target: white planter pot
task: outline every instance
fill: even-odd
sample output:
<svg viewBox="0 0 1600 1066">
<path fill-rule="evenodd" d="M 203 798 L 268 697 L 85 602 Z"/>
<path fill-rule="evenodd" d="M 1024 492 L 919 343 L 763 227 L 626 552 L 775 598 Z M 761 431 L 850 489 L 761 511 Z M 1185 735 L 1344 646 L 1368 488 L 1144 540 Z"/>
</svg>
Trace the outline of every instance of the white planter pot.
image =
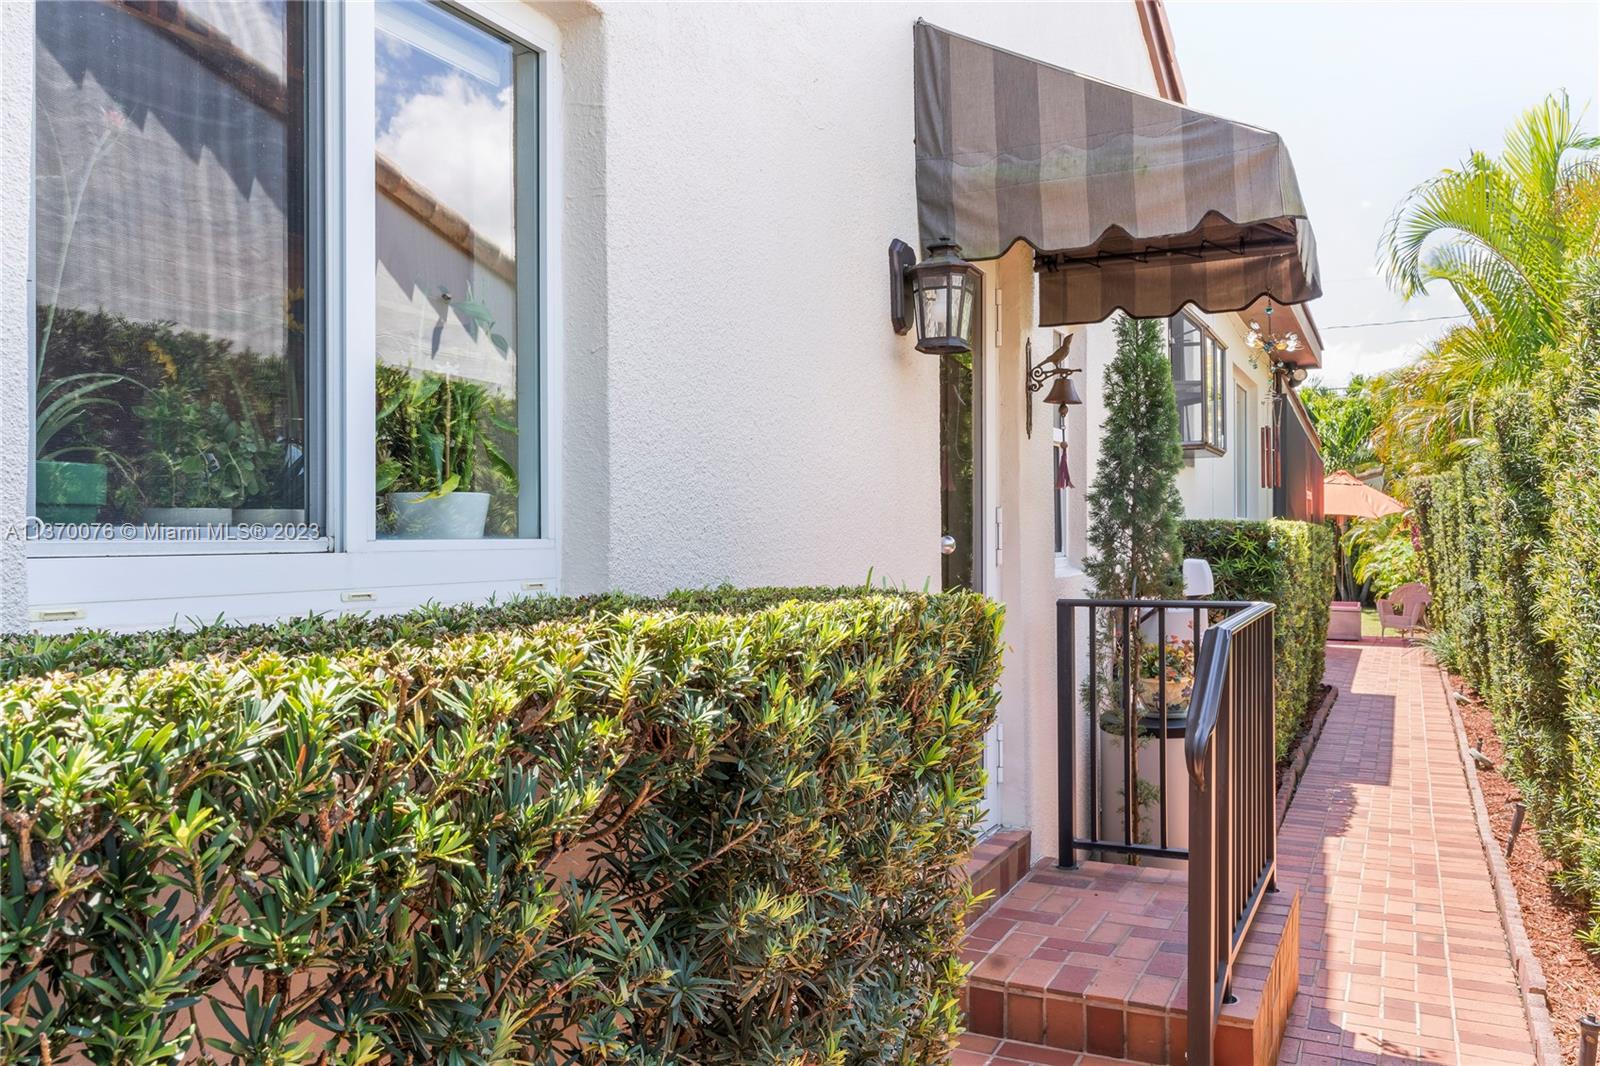
<svg viewBox="0 0 1600 1066">
<path fill-rule="evenodd" d="M 486 523 L 490 499 L 489 493 L 456 491 L 440 497 L 426 498 L 429 494 L 418 492 L 389 493 L 388 500 L 396 521 L 392 536 L 414 539 L 482 539 Z"/>
<path fill-rule="evenodd" d="M 1136 776 L 1155 790 L 1159 789 L 1160 760 L 1165 762 L 1167 847 L 1178 849 L 1188 848 L 1189 781 L 1184 750 L 1184 733 L 1174 725 L 1165 740 L 1150 735 L 1140 742 L 1136 760 Z M 1122 842 L 1124 813 L 1123 798 L 1123 762 L 1125 747 L 1124 735 L 1097 730 L 1103 840 Z M 1158 800 L 1153 797 L 1141 807 L 1138 828 L 1144 844 L 1159 845 Z M 1142 861 L 1155 865 L 1166 865 L 1168 860 L 1151 859 Z"/>
<path fill-rule="evenodd" d="M 281 525 L 304 525 L 306 513 L 303 508 L 234 508 L 233 513 L 233 524 L 246 526 L 255 525 L 274 526 Z"/>
<path fill-rule="evenodd" d="M 231 522 L 232 509 L 224 507 L 146 507 L 142 513 L 142 519 L 145 524 L 173 527 L 224 526 Z"/>
</svg>

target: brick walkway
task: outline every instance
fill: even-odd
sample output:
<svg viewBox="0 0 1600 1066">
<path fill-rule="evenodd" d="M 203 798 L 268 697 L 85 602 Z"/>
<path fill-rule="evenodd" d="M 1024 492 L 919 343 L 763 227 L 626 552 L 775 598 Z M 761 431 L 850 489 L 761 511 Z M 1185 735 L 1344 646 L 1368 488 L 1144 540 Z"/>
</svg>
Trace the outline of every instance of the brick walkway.
<svg viewBox="0 0 1600 1066">
<path fill-rule="evenodd" d="M 1533 1064 L 1532 1048 L 1438 673 L 1419 649 L 1389 645 L 1329 646 L 1327 681 L 1341 691 L 1280 834 L 1280 879 L 1302 889 L 1302 978 L 1279 1062 L 1299 1066 L 1357 1063 Z"/>
</svg>

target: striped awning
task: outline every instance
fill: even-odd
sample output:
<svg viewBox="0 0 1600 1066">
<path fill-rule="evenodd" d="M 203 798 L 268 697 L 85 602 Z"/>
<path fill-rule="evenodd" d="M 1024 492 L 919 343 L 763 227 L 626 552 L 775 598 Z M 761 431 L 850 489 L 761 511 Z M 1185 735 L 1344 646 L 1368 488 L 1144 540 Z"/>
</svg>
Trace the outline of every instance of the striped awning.
<svg viewBox="0 0 1600 1066">
<path fill-rule="evenodd" d="M 1040 276 L 1040 326 L 1097 322 L 1119 308 L 1138 318 L 1164 317 L 1191 303 L 1208 312 L 1242 310 L 1264 296 L 1285 305 L 1320 296 L 1314 240 L 1290 159 L 1279 135 L 1121 88 L 960 36 L 919 21 L 915 27 L 915 119 L 919 221 L 923 247 L 943 236 L 956 242 L 970 261 L 1001 257 L 1017 240 L 1031 244 Z"/>
</svg>

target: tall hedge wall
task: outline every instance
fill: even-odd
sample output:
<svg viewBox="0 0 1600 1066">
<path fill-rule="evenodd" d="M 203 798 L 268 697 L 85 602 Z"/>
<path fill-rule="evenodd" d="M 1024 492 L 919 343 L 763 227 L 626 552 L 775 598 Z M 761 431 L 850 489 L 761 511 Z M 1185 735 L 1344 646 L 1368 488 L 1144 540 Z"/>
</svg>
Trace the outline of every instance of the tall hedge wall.
<svg viewBox="0 0 1600 1066">
<path fill-rule="evenodd" d="M 1535 819 L 1546 852 L 1558 860 L 1557 882 L 1589 902 L 1592 917 L 1584 938 L 1591 950 L 1600 950 L 1600 274 L 1592 267 L 1581 288 L 1577 332 L 1553 359 L 1554 370 L 1531 391 L 1499 394 L 1489 430 L 1464 461 L 1444 472 L 1409 482 L 1422 530 L 1425 561 L 1435 600 L 1431 612 L 1439 655 L 1485 698 L 1507 751 L 1509 768 Z"/>
<path fill-rule="evenodd" d="M 1212 565 L 1217 599 L 1262 600 L 1275 603 L 1276 687 L 1276 737 L 1281 758 L 1298 737 L 1308 714 L 1320 697 L 1334 569 L 1334 542 L 1329 527 L 1294 520 L 1188 520 L 1183 523 L 1185 556 L 1205 559 Z"/>
<path fill-rule="evenodd" d="M 739 612 L 693 609 L 695 596 L 649 610 L 568 603 L 420 613 L 403 620 L 306 623 L 285 630 L 208 631 L 176 659 L 177 634 L 45 642 L 33 652 L 79 673 L 13 667 L 0 693 L 0 1062 L 171 1062 L 207 1052 L 218 1061 L 293 1063 L 926 1062 L 939 1058 L 957 1023 L 960 930 L 968 892 L 952 868 L 971 845 L 982 794 L 982 739 L 997 699 L 1000 609 L 977 595 L 856 595 L 842 599 L 723 593 L 706 602 L 738 601 Z M 250 646 L 271 631 L 282 646 Z"/>
</svg>

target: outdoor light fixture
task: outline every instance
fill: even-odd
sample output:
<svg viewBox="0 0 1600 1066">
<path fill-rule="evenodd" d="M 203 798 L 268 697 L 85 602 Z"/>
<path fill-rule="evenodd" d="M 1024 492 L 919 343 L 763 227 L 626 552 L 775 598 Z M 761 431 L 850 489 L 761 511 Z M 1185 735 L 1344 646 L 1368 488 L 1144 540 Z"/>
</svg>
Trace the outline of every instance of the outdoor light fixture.
<svg viewBox="0 0 1600 1066">
<path fill-rule="evenodd" d="M 1280 361 L 1278 357 L 1283 354 L 1298 351 L 1301 346 L 1299 335 L 1291 331 L 1279 337 L 1274 331 L 1272 321 L 1273 307 L 1270 300 L 1265 307 L 1266 325 L 1265 331 L 1254 320 L 1249 323 L 1250 331 L 1245 339 L 1247 347 L 1266 356 L 1271 360 Z"/>
<path fill-rule="evenodd" d="M 972 351 L 982 276 L 978 267 L 960 257 L 960 247 L 944 238 L 928 246 L 929 257 L 918 264 L 910 246 L 897 239 L 889 245 L 891 320 L 896 333 L 903 335 L 910 330 L 914 316 L 918 351 L 937 355 L 960 354 Z"/>
<path fill-rule="evenodd" d="M 1038 392 L 1048 383 L 1051 390 L 1045 395 L 1045 403 L 1063 409 L 1068 406 L 1079 405 L 1083 402 L 1070 377 L 1079 370 L 1062 365 L 1069 356 L 1073 335 L 1068 335 L 1052 354 L 1037 364 L 1033 364 L 1031 339 L 1025 346 L 1027 365 L 1025 381 L 1028 397 Z M 1025 397 L 1025 422 L 1027 434 L 1031 437 L 1032 415 L 1031 402 Z"/>
<path fill-rule="evenodd" d="M 1283 362 L 1278 362 L 1271 365 L 1275 381 L 1280 391 L 1291 385 L 1300 385 L 1306 380 L 1308 373 L 1305 368 L 1294 364 Z"/>
</svg>

